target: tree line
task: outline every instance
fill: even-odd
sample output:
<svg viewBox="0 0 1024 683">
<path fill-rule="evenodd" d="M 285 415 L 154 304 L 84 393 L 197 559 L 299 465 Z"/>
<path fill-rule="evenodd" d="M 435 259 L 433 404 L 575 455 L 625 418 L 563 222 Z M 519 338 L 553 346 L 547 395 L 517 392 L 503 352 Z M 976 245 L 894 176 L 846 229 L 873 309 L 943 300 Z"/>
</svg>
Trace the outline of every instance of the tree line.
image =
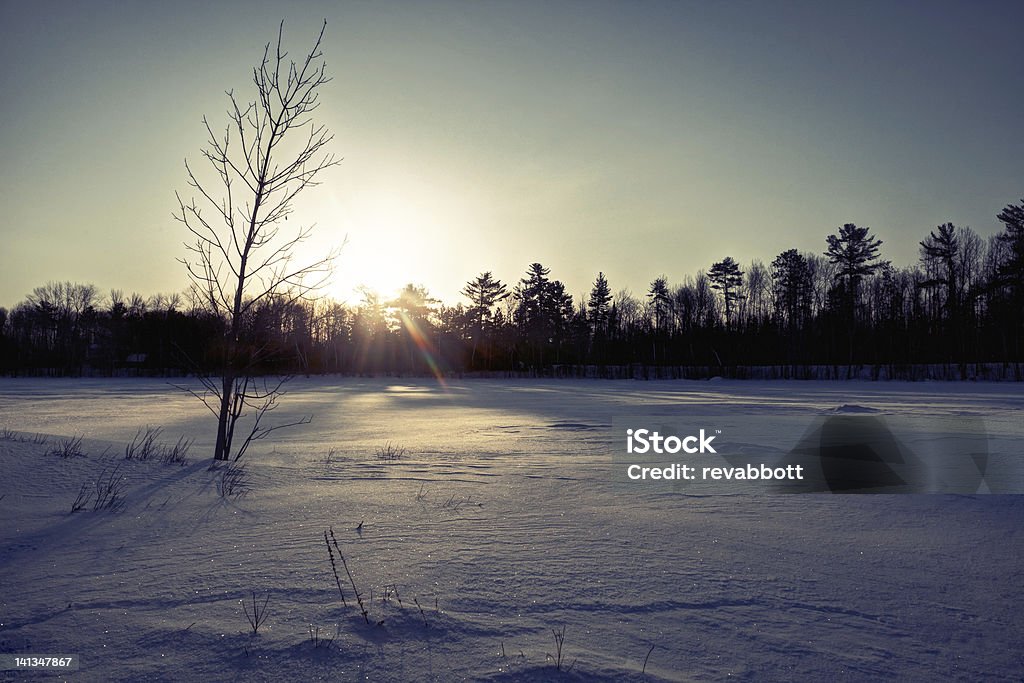
<svg viewBox="0 0 1024 683">
<path fill-rule="evenodd" d="M 739 263 L 730 255 L 674 283 L 665 276 L 656 277 L 642 296 L 615 289 L 602 272 L 597 274 L 588 295 L 575 299 L 545 265 L 533 263 L 513 286 L 483 271 L 461 289 L 465 300 L 450 306 L 434 299 L 425 288 L 409 284 L 394 300 L 365 289 L 358 305 L 286 293 L 264 296 L 235 317 L 211 311 L 201 290 L 146 298 L 115 291 L 103 294 L 89 284 L 52 283 L 39 287 L 10 310 L 0 309 L 0 372 L 7 374 L 88 375 L 208 375 L 223 366 L 226 340 L 265 374 L 446 374 L 472 372 L 557 374 L 584 369 L 591 375 L 622 376 L 621 368 L 684 368 L 680 376 L 743 375 L 743 368 L 771 365 L 799 378 L 802 367 L 833 366 L 836 376 L 851 375 L 854 368 L 886 368 L 885 376 L 907 376 L 906 368 L 932 363 L 949 369 L 945 376 L 972 377 L 980 365 L 1000 365 L 1002 375 L 1020 380 L 1024 333 L 1024 202 L 1007 205 L 998 215 L 1004 230 L 985 240 L 969 227 L 940 224 L 921 239 L 918 263 L 898 268 L 882 258 L 882 242 L 869 228 L 848 223 L 827 237 L 820 253 L 786 249 L 768 262 Z"/>
</svg>

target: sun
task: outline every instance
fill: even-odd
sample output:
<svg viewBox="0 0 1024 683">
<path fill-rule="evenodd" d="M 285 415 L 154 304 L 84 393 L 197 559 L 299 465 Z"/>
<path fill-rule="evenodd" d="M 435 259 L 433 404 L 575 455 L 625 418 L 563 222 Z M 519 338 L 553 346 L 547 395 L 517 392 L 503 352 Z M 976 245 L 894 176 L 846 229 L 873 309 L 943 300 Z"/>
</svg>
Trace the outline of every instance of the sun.
<svg viewBox="0 0 1024 683">
<path fill-rule="evenodd" d="M 341 221 L 345 228 L 345 243 L 335 263 L 335 271 L 325 290 L 326 297 L 356 305 L 362 300 L 362 289 L 372 290 L 385 300 L 393 297 L 409 282 L 420 282 L 429 277 L 432 264 L 430 255 L 438 232 L 436 208 L 416 193 L 405 188 L 366 192 L 348 202 Z"/>
<path fill-rule="evenodd" d="M 360 245 L 351 237 L 335 263 L 335 271 L 331 281 L 326 288 L 326 293 L 329 298 L 351 304 L 357 304 L 362 301 L 364 289 L 375 293 L 385 300 L 395 297 L 404 285 L 418 279 L 415 275 L 416 263 L 407 251 L 390 248 L 388 244 L 375 240 L 367 240 Z"/>
<path fill-rule="evenodd" d="M 352 174 L 334 183 L 303 209 L 306 216 L 314 218 L 317 222 L 308 246 L 307 257 L 321 255 L 343 243 L 332 276 L 321 292 L 323 296 L 350 305 L 357 305 L 363 300 L 362 287 L 374 291 L 385 301 L 392 299 L 408 284 L 424 285 L 433 293 L 438 287 L 451 289 L 451 281 L 464 266 L 461 261 L 478 247 L 477 233 L 481 214 L 481 201 L 465 188 L 472 186 L 464 179 L 450 177 L 440 172 L 428 175 L 409 170 L 424 168 L 424 163 L 393 164 L 370 167 L 366 175 Z"/>
</svg>

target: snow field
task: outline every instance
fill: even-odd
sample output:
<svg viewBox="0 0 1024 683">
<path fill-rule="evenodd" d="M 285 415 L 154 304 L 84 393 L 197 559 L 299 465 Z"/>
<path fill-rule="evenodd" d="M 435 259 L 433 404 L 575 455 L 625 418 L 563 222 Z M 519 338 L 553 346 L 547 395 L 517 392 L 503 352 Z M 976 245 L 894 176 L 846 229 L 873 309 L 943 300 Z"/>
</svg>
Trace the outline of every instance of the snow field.
<svg viewBox="0 0 1024 683">
<path fill-rule="evenodd" d="M 393 380 L 295 380 L 279 419 L 312 413 L 313 424 L 285 432 L 247 457 L 252 491 L 242 498 L 220 497 L 209 464 L 211 419 L 195 401 L 159 381 L 0 380 L 0 427 L 16 431 L 0 439 L 0 652 L 79 654 L 82 666 L 68 680 L 782 680 L 1019 680 L 1024 668 L 1020 653 L 1023 501 L 1017 496 L 686 495 L 669 490 L 625 489 L 612 481 L 605 428 L 622 415 L 736 413 L 802 415 L 858 405 L 885 414 L 984 414 L 1000 449 L 1020 448 L 1013 436 L 1024 394 L 1014 385 L 727 382 L 472 381 L 448 383 Z M 165 442 L 194 436 L 190 464 L 183 467 L 124 460 L 124 447 L 143 425 L 161 425 Z M 125 478 L 123 510 L 69 512 L 81 486 L 114 465 Z M 332 527 L 372 622 L 365 624 L 339 561 L 338 573 L 349 607 L 342 605 L 322 535 Z M 48 453 L 58 436 L 83 435 L 84 457 L 63 459 Z M 267 619 L 254 636 L 242 608 L 254 591 Z M 565 628 L 562 671 L 555 670 L 553 629 Z M 381 460 L 375 453 L 389 441 L 408 451 L 396 460 Z M 309 625 L 334 642 L 315 648 Z M 51 435 L 47 445 L 21 439 L 38 432 Z"/>
</svg>

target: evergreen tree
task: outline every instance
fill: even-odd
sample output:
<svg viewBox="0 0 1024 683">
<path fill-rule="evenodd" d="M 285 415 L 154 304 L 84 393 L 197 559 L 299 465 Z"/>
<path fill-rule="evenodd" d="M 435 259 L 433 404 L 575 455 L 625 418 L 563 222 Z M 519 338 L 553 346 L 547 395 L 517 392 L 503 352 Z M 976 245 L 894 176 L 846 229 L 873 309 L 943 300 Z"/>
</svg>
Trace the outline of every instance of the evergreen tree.
<svg viewBox="0 0 1024 683">
<path fill-rule="evenodd" d="M 856 305 L 858 292 L 861 281 L 882 266 L 884 262 L 878 261 L 878 251 L 883 241 L 873 238 L 870 234 L 870 228 L 848 223 L 839 228 L 837 233 L 827 237 L 828 247 L 825 254 L 833 264 L 837 265 L 837 275 L 843 282 L 850 301 L 851 310 Z"/>
<path fill-rule="evenodd" d="M 542 336 L 545 325 L 544 315 L 546 298 L 550 281 L 547 277 L 551 270 L 535 262 L 528 267 L 527 274 L 517 285 L 513 292 L 513 296 L 516 301 L 516 318 L 521 330 L 529 336 Z"/>
<path fill-rule="evenodd" d="M 545 356 L 544 349 L 554 346 L 558 358 L 559 347 L 573 314 L 572 297 L 565 290 L 563 283 L 548 278 L 550 271 L 539 263 L 532 263 L 528 269 L 526 277 L 522 278 L 512 293 L 516 303 L 516 321 L 522 336 L 534 352 L 534 360 L 543 365 Z"/>
<path fill-rule="evenodd" d="M 671 309 L 672 302 L 667 282 L 667 278 L 663 275 L 651 283 L 647 296 L 650 300 L 652 308 L 654 327 L 655 331 L 661 331 L 665 325 L 666 319 Z"/>
<path fill-rule="evenodd" d="M 1005 226 L 1004 232 L 999 235 L 999 239 L 1008 246 L 1008 256 L 1000 270 L 1000 274 L 1016 288 L 1020 289 L 1024 284 L 1024 200 L 1020 205 L 1009 204 L 996 216 Z"/>
<path fill-rule="evenodd" d="M 836 234 L 830 235 L 826 238 L 828 247 L 825 254 L 837 268 L 836 275 L 839 281 L 830 293 L 837 308 L 844 309 L 848 342 L 848 376 L 852 371 L 854 355 L 854 338 L 857 316 L 857 309 L 860 298 L 860 286 L 863 279 L 872 274 L 886 263 L 878 261 L 878 251 L 883 241 L 873 238 L 870 234 L 870 228 L 849 223 L 843 225 Z"/>
<path fill-rule="evenodd" d="M 1009 332 L 1008 343 L 1012 344 L 1014 360 L 1019 360 L 1021 356 L 1022 335 L 1024 337 L 1024 198 L 1020 205 L 1009 204 L 996 217 L 1003 223 L 1006 229 L 997 237 L 1004 247 L 1004 256 L 1001 260 L 997 272 L 999 284 L 1007 288 L 1009 295 L 1007 318 L 1008 327 L 1012 328 Z"/>
<path fill-rule="evenodd" d="M 998 274 L 1003 284 L 1008 285 L 1019 304 L 1024 288 L 1024 199 L 1020 205 L 1009 204 L 996 216 L 1005 226 L 1004 231 L 999 234 L 999 239 L 1005 246 L 1005 257 L 999 267 Z"/>
<path fill-rule="evenodd" d="M 495 305 L 509 296 L 506 285 L 493 277 L 490 271 L 486 271 L 466 284 L 461 293 L 469 299 L 472 305 L 469 312 L 474 324 L 471 364 L 475 364 L 479 344 L 484 344 L 492 318 L 492 312 Z"/>
<path fill-rule="evenodd" d="M 572 296 L 566 291 L 563 283 L 558 280 L 553 280 L 548 283 L 543 301 L 544 318 L 547 326 L 548 344 L 553 346 L 555 353 L 555 361 L 559 363 L 562 359 L 562 346 L 568 337 L 574 315 Z"/>
<path fill-rule="evenodd" d="M 721 261 L 714 263 L 708 271 L 708 276 L 711 281 L 711 287 L 722 292 L 725 309 L 725 320 L 727 329 L 731 328 L 733 305 L 740 300 L 743 281 L 743 273 L 739 268 L 738 263 L 731 257 L 727 257 Z"/>
<path fill-rule="evenodd" d="M 470 312 L 474 319 L 478 330 L 482 330 L 490 320 L 493 312 L 493 307 L 502 300 L 509 296 L 506 285 L 493 277 L 491 271 L 482 273 L 474 279 L 469 281 L 460 292 L 469 299 L 472 305 Z"/>
<path fill-rule="evenodd" d="M 956 228 L 950 222 L 937 226 L 937 231 L 932 231 L 926 239 L 920 242 L 920 256 L 922 264 L 926 266 L 926 274 L 930 277 L 921 284 L 926 287 L 942 286 L 946 289 L 944 305 L 947 317 L 951 320 L 955 320 L 959 309 L 959 298 L 958 275 L 956 266 L 959 244 Z"/>
<path fill-rule="evenodd" d="M 811 272 L 808 260 L 795 249 L 790 249 L 779 254 L 771 264 L 771 275 L 776 319 L 781 327 L 791 333 L 801 330 L 810 321 L 813 294 Z"/>
<path fill-rule="evenodd" d="M 587 305 L 587 312 L 592 335 L 596 337 L 607 334 L 612 297 L 609 284 L 603 273 L 599 272 L 591 290 Z"/>
</svg>

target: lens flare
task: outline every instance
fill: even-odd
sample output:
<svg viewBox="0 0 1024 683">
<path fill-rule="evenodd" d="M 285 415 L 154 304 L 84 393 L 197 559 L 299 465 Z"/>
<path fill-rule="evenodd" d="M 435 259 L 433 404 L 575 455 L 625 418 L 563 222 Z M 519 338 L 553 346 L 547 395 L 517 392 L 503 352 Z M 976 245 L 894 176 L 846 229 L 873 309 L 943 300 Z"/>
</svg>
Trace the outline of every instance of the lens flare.
<svg viewBox="0 0 1024 683">
<path fill-rule="evenodd" d="M 437 357 L 437 351 L 433 347 L 428 337 L 417 322 L 403 311 L 399 311 L 398 315 L 402 323 L 429 369 L 443 389 L 448 388 Z"/>
</svg>

